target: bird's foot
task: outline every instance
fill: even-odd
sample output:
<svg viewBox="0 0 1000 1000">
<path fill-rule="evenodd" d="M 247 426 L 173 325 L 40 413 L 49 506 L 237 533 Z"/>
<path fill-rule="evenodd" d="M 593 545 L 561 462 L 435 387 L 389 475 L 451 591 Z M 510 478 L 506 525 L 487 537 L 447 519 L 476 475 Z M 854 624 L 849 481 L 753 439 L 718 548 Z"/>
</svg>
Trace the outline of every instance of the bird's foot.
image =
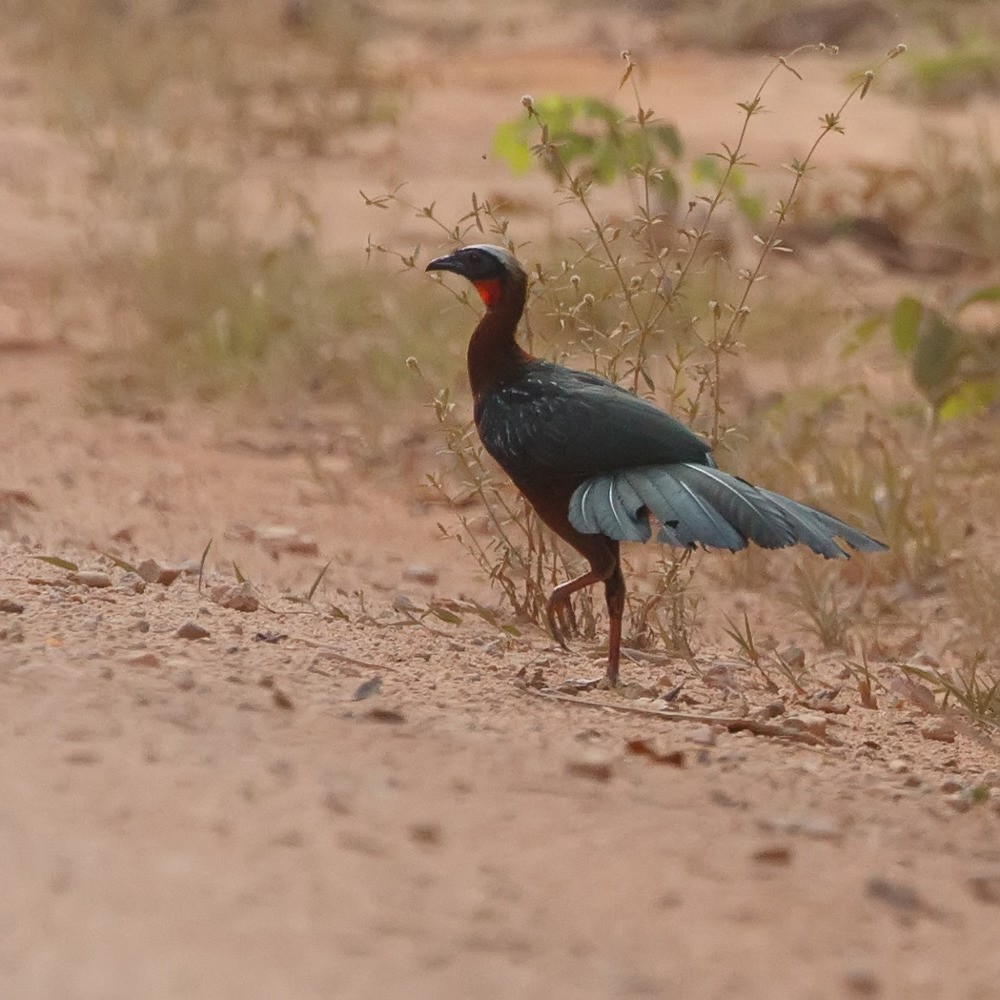
<svg viewBox="0 0 1000 1000">
<path fill-rule="evenodd" d="M 568 598 L 560 600 L 554 598 L 549 601 L 546 610 L 547 623 L 551 634 L 563 649 L 568 649 L 567 636 L 575 634 L 577 630 L 577 625 L 572 605 Z"/>
</svg>

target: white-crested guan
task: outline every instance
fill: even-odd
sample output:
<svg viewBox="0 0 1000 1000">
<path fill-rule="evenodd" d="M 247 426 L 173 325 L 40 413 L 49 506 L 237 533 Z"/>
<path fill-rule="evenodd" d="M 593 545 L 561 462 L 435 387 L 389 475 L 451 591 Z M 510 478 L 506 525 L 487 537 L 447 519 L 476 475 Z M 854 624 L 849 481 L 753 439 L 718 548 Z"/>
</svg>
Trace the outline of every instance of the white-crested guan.
<svg viewBox="0 0 1000 1000">
<path fill-rule="evenodd" d="M 427 270 L 459 273 L 473 284 L 487 308 L 470 339 L 467 358 L 476 425 L 484 447 L 506 472 L 546 524 L 589 561 L 590 571 L 555 588 L 547 604 L 547 620 L 553 635 L 562 646 L 571 616 L 570 595 L 583 588 L 603 582 L 610 622 L 609 650 L 605 682 L 617 686 L 625 589 L 618 544 L 623 541 L 648 541 L 651 536 L 650 514 L 660 523 L 656 540 L 679 546 L 741 550 L 751 541 L 772 550 L 801 542 L 828 559 L 848 557 L 835 538 L 864 553 L 885 550 L 886 545 L 824 512 L 750 484 L 716 468 L 707 443 L 673 417 L 638 396 L 597 375 L 571 369 L 529 355 L 515 341 L 516 330 L 526 302 L 527 276 L 514 256 L 500 247 L 476 244 L 429 262 Z"/>
</svg>

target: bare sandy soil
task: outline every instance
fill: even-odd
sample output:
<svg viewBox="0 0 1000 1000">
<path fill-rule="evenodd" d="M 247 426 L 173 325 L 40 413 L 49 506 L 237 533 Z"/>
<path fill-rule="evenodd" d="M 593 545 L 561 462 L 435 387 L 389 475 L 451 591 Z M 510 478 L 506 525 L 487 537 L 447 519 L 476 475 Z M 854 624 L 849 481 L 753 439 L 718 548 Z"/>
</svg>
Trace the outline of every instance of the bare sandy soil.
<svg viewBox="0 0 1000 1000">
<path fill-rule="evenodd" d="M 451 513 L 421 503 L 420 479 L 433 464 L 434 440 L 406 443 L 411 419 L 425 429 L 427 416 L 402 414 L 379 455 L 364 454 L 363 415 L 346 408 L 295 415 L 173 404 L 152 420 L 83 412 L 77 401 L 88 358 L 45 280 L 46 269 L 93 225 L 92 206 L 75 202 L 87 166 L 83 154 L 33 120 L 18 88 L 9 87 L 0 181 L 3 324 L 0 330 L 0 637 L 0 995 L 20 1000 L 172 998 L 748 998 L 995 998 L 1000 980 L 1000 765 L 994 745 L 970 726 L 921 711 L 906 690 L 866 711 L 837 659 L 791 625 L 787 634 L 815 664 L 807 696 L 764 691 L 716 631 L 698 645 L 696 664 L 654 654 L 624 667 L 641 690 L 565 701 L 552 694 L 562 678 L 600 669 L 601 649 L 582 642 L 568 655 L 531 625 L 510 636 L 471 611 L 464 597 L 493 600 L 464 553 L 438 539 L 435 525 Z M 260 172 L 296 169 L 313 184 L 339 248 L 360 252 L 372 224 L 356 188 L 404 178 L 458 210 L 470 191 L 507 184 L 502 166 L 483 158 L 494 123 L 513 113 L 522 92 L 580 91 L 616 77 L 615 45 L 556 50 L 529 36 L 510 58 L 479 54 L 411 65 L 409 103 L 398 129 L 360 138 L 333 163 L 271 164 Z M 691 147 L 714 148 L 735 122 L 733 81 L 757 80 L 756 59 L 683 52 L 649 58 L 647 99 L 673 115 Z M 874 93 L 829 162 L 905 159 L 924 113 Z M 822 67 L 801 86 L 776 89 L 775 110 L 808 118 L 841 88 L 840 71 Z M 141 581 L 101 553 L 188 566 L 170 585 Z M 222 607 L 216 587 L 232 584 L 235 560 L 262 604 L 249 612 Z M 751 604 L 761 627 L 783 641 L 788 608 L 758 594 Z M 378 218 L 404 250 L 421 238 L 403 217 Z M 333 560 L 312 605 L 301 600 L 327 559 Z M 56 555 L 81 567 L 78 576 L 37 558 Z M 313 476 L 304 455 L 319 455 L 328 478 Z M 432 602 L 460 620 L 419 614 Z M 194 623 L 206 633 L 193 640 L 176 634 Z M 545 193 L 546 182 L 533 177 L 521 190 Z M 213 539 L 200 588 L 196 565 Z M 788 155 L 775 136 L 774 164 Z"/>
</svg>

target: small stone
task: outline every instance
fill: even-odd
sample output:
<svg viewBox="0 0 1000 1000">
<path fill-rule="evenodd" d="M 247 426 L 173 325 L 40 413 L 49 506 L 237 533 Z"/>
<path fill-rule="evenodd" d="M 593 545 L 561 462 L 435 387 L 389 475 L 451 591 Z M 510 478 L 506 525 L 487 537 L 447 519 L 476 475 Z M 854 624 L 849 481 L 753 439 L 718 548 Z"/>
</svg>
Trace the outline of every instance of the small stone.
<svg viewBox="0 0 1000 1000">
<path fill-rule="evenodd" d="M 594 749 L 585 752 L 567 761 L 565 766 L 566 774 L 598 782 L 608 782 L 613 775 L 613 759 L 608 755 L 598 750 Z"/>
<path fill-rule="evenodd" d="M 252 584 L 245 580 L 241 583 L 233 585 L 222 584 L 214 587 L 211 592 L 212 601 L 226 608 L 242 612 L 253 612 L 259 609 L 260 603 L 257 597 L 253 593 Z"/>
<path fill-rule="evenodd" d="M 989 874 L 970 877 L 967 884 L 973 896 L 980 902 L 992 905 L 1000 905 L 1000 874 Z"/>
<path fill-rule="evenodd" d="M 786 710 L 786 706 L 784 702 L 780 700 L 776 700 L 764 706 L 754 714 L 756 717 L 762 720 L 768 720 L 784 714 Z"/>
<path fill-rule="evenodd" d="M 310 536 L 303 534 L 294 526 L 286 525 L 266 525 L 251 530 L 262 547 L 273 559 L 277 559 L 283 553 L 316 557 L 319 553 L 318 543 Z"/>
<path fill-rule="evenodd" d="M 24 641 L 24 635 L 23 628 L 20 622 L 16 620 L 0 629 L 0 640 L 9 642 L 18 643 Z"/>
<path fill-rule="evenodd" d="M 757 849 L 751 856 L 755 862 L 776 865 L 790 865 L 793 855 L 792 849 L 788 845 L 780 844 L 769 844 Z"/>
<path fill-rule="evenodd" d="M 397 710 L 383 707 L 374 707 L 365 712 L 366 717 L 374 721 L 386 724 L 397 725 L 405 722 L 405 716 Z"/>
<path fill-rule="evenodd" d="M 188 621 L 179 627 L 175 633 L 176 638 L 191 640 L 201 639 L 209 637 L 210 633 L 207 629 L 197 623 L 192 621 Z"/>
<path fill-rule="evenodd" d="M 823 714 L 812 712 L 787 717 L 782 724 L 787 728 L 811 734 L 821 739 L 826 739 L 828 720 Z"/>
<path fill-rule="evenodd" d="M 436 846 L 440 844 L 442 840 L 442 831 L 439 824 L 432 822 L 413 823 L 409 829 L 410 836 L 413 841 L 431 846 Z"/>
<path fill-rule="evenodd" d="M 1000 788 L 1000 771 L 994 770 L 984 772 L 978 783 L 989 788 Z"/>
<path fill-rule="evenodd" d="M 955 741 L 956 731 L 953 725 L 945 720 L 941 719 L 936 719 L 928 722 L 922 727 L 920 731 L 923 738 L 929 740 L 934 740 L 947 743 L 952 743 Z"/>
<path fill-rule="evenodd" d="M 940 786 L 940 791 L 946 794 L 953 794 L 961 792 L 964 786 L 958 781 L 953 778 L 950 778 L 943 781 Z"/>
<path fill-rule="evenodd" d="M 683 750 L 665 744 L 658 738 L 634 738 L 626 741 L 626 749 L 628 753 L 646 758 L 656 763 L 682 768 L 686 766 L 686 757 Z"/>
<path fill-rule="evenodd" d="M 897 910 L 903 912 L 910 912 L 924 908 L 923 904 L 918 893 L 910 886 L 881 877 L 873 877 L 868 880 L 866 887 L 867 894 L 873 898 L 885 903 Z"/>
<path fill-rule="evenodd" d="M 382 679 L 379 675 L 363 682 L 357 687 L 352 695 L 352 700 L 357 701 L 364 700 L 378 694 L 382 686 Z"/>
<path fill-rule="evenodd" d="M 800 669 L 804 667 L 805 663 L 805 655 L 803 650 L 795 644 L 788 646 L 781 650 L 777 651 L 777 655 L 781 659 L 789 666 L 795 669 Z"/>
<path fill-rule="evenodd" d="M 891 773 L 903 775 L 909 773 L 910 767 L 906 761 L 897 758 L 888 762 L 887 768 Z"/>
<path fill-rule="evenodd" d="M 0 599 L 0 612 L 11 614 L 21 614 L 24 610 L 24 605 L 9 599 Z"/>
<path fill-rule="evenodd" d="M 92 570 L 81 570 L 69 574 L 68 579 L 72 582 L 84 586 L 92 588 L 107 588 L 112 586 L 112 582 L 108 574 L 102 571 Z"/>
<path fill-rule="evenodd" d="M 289 711 L 293 710 L 294 706 L 293 702 L 286 693 L 276 686 L 272 686 L 272 699 L 275 706 L 283 710 Z"/>
<path fill-rule="evenodd" d="M 402 612 L 418 612 L 421 610 L 408 595 L 401 593 L 397 593 L 393 599 L 393 609 Z"/>
<path fill-rule="evenodd" d="M 142 562 L 137 568 L 138 575 L 148 583 L 155 583 L 165 586 L 170 586 L 182 572 L 182 567 L 161 566 L 156 560 L 149 559 Z"/>
<path fill-rule="evenodd" d="M 862 966 L 857 966 L 846 969 L 844 975 L 844 983 L 847 990 L 856 997 L 876 997 L 881 991 L 881 986 L 877 977 L 872 969 Z"/>
<path fill-rule="evenodd" d="M 718 733 L 718 729 L 709 725 L 701 725 L 694 728 L 689 735 L 689 740 L 697 745 L 710 747 L 716 745 Z"/>
<path fill-rule="evenodd" d="M 403 571 L 402 575 L 404 580 L 410 581 L 429 586 L 437 585 L 439 578 L 438 572 L 430 566 L 422 564 L 413 564 L 406 567 Z"/>
<path fill-rule="evenodd" d="M 116 590 L 139 594 L 144 593 L 148 582 L 136 573 L 128 572 L 121 578 L 116 586 Z"/>
<path fill-rule="evenodd" d="M 158 655 L 151 651 L 134 654 L 126 658 L 126 663 L 131 666 L 151 668 L 160 666 L 162 661 Z"/>
</svg>

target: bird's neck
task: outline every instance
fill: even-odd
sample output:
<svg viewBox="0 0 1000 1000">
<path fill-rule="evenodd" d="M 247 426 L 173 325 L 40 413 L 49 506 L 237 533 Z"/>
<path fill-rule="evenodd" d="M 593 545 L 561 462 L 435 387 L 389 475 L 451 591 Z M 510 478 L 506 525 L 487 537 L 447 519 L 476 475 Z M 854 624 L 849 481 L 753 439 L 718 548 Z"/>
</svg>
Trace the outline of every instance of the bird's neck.
<svg viewBox="0 0 1000 1000">
<path fill-rule="evenodd" d="M 486 311 L 472 335 L 467 354 L 469 380 L 475 403 L 496 386 L 510 377 L 531 357 L 517 345 L 515 337 L 518 324 L 524 309 L 526 294 L 526 282 L 513 280 L 505 288 L 499 301 Z"/>
</svg>

